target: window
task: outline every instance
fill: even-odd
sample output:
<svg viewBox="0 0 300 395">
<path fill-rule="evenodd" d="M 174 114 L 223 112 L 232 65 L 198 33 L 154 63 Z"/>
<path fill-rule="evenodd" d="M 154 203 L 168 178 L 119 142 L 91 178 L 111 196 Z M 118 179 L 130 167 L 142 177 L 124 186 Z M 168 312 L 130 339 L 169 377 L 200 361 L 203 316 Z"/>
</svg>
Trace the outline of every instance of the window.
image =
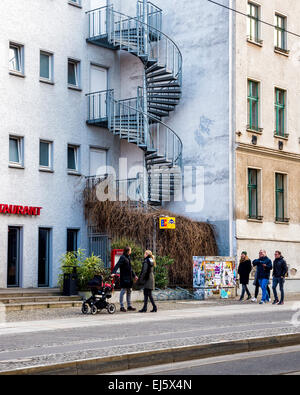
<svg viewBox="0 0 300 395">
<path fill-rule="evenodd" d="M 248 169 L 248 190 L 249 210 L 249 218 L 252 219 L 258 219 L 259 215 L 258 210 L 258 170 L 254 169 Z"/>
<path fill-rule="evenodd" d="M 257 131 L 261 130 L 259 128 L 259 83 L 248 79 L 248 129 Z"/>
<path fill-rule="evenodd" d="M 69 4 L 74 5 L 81 6 L 81 0 L 69 0 Z"/>
<path fill-rule="evenodd" d="M 286 193 L 287 187 L 286 189 L 287 181 L 287 175 L 278 173 L 276 173 L 275 176 L 275 183 L 276 205 L 276 221 L 279 222 L 289 222 L 289 218 L 286 218 L 287 211 L 287 207 L 286 202 L 287 202 Z"/>
<path fill-rule="evenodd" d="M 275 48 L 278 49 L 287 51 L 287 37 L 286 32 L 287 22 L 287 18 L 283 16 L 276 14 L 275 17 L 275 33 L 274 31 L 275 38 L 274 36 L 275 42 Z"/>
<path fill-rule="evenodd" d="M 9 139 L 9 160 L 10 164 L 18 166 L 23 166 L 23 139 L 22 137 L 10 136 Z"/>
<path fill-rule="evenodd" d="M 68 170 L 74 172 L 79 172 L 79 147 L 77 146 L 68 145 Z"/>
<path fill-rule="evenodd" d="M 252 3 L 248 3 L 248 14 L 247 29 L 247 33 L 248 39 L 257 43 L 261 43 L 259 28 L 260 30 L 259 20 L 260 12 L 260 8 L 259 6 Z"/>
<path fill-rule="evenodd" d="M 46 169 L 51 170 L 52 168 L 52 143 L 50 142 L 44 141 L 40 141 L 40 162 L 39 162 L 41 170 L 42 169 Z"/>
<path fill-rule="evenodd" d="M 80 86 L 80 62 L 78 61 L 68 59 L 68 81 L 69 87 L 75 87 L 79 88 Z"/>
<path fill-rule="evenodd" d="M 79 231 L 75 229 L 67 229 L 67 252 L 76 252 L 78 249 L 78 237 Z"/>
<path fill-rule="evenodd" d="M 40 54 L 40 76 L 41 80 L 52 81 L 53 81 L 53 56 L 52 54 L 41 51 Z"/>
<path fill-rule="evenodd" d="M 285 128 L 286 122 L 286 91 L 276 88 L 275 89 L 275 119 L 276 123 L 275 136 L 286 137 L 288 137 L 288 134 L 286 132 L 286 126 Z"/>
<path fill-rule="evenodd" d="M 15 73 L 24 74 L 24 49 L 23 45 L 11 43 L 9 45 L 9 69 L 10 71 Z"/>
</svg>

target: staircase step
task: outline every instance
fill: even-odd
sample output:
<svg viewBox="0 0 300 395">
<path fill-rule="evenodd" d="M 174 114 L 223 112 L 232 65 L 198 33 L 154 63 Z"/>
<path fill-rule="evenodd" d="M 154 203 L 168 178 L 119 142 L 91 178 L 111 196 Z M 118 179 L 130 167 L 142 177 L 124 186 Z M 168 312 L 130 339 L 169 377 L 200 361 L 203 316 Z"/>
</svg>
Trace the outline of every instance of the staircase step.
<svg viewBox="0 0 300 395">
<path fill-rule="evenodd" d="M 182 86 L 177 82 L 173 83 L 167 83 L 163 84 L 159 83 L 157 85 L 156 81 L 152 81 L 147 84 L 148 89 L 149 88 L 177 88 Z"/>
<path fill-rule="evenodd" d="M 164 68 L 160 70 L 159 71 L 147 73 L 147 79 L 151 79 L 156 77 L 169 75 L 173 77 L 172 72 L 167 70 L 168 69 Z"/>
<path fill-rule="evenodd" d="M 148 108 L 150 108 L 155 110 L 159 109 L 157 110 L 162 110 L 169 111 L 167 112 L 173 111 L 175 106 L 173 105 L 165 104 L 165 105 L 163 104 L 159 105 L 153 104 L 150 102 L 148 106 Z"/>
<path fill-rule="evenodd" d="M 175 95 L 170 93 L 166 95 L 161 95 L 158 93 L 166 93 L 166 91 L 162 91 L 164 92 L 148 93 L 149 100 L 151 100 L 151 98 L 162 99 L 179 99 L 182 97 L 179 95 Z"/>
<path fill-rule="evenodd" d="M 0 304 L 2 303 L 6 305 L 11 304 L 18 304 L 31 303 L 62 302 L 71 302 L 81 300 L 79 296 L 61 296 L 57 295 L 59 296 L 42 296 L 20 297 L 4 297 L 6 298 L 1 297 L 0 300 Z"/>
<path fill-rule="evenodd" d="M 149 74 L 155 72 L 155 71 L 165 69 L 165 67 L 160 65 L 156 63 L 157 64 L 155 64 L 151 66 L 146 69 L 146 74 Z"/>
<path fill-rule="evenodd" d="M 81 307 L 82 303 L 82 301 L 78 300 L 76 301 L 67 301 L 51 302 L 31 303 L 18 303 L 5 305 L 6 311 L 7 312 L 13 311 L 30 310 L 44 309 L 57 308 L 64 308 Z"/>
<path fill-rule="evenodd" d="M 147 111 L 151 114 L 159 115 L 157 116 L 164 117 L 169 116 L 169 111 L 158 110 L 154 109 L 152 109 L 152 108 Z"/>
<path fill-rule="evenodd" d="M 147 77 L 147 83 L 150 84 L 159 83 L 169 81 L 176 81 L 177 79 L 172 75 L 168 75 L 170 74 L 163 76 L 165 77 L 153 79 L 152 77 Z"/>
<path fill-rule="evenodd" d="M 152 104 L 156 104 L 169 105 L 176 106 L 179 102 L 179 100 L 172 99 L 172 101 L 170 101 L 167 99 L 160 98 L 158 99 L 154 99 L 154 98 L 149 102 L 152 106 Z"/>
</svg>

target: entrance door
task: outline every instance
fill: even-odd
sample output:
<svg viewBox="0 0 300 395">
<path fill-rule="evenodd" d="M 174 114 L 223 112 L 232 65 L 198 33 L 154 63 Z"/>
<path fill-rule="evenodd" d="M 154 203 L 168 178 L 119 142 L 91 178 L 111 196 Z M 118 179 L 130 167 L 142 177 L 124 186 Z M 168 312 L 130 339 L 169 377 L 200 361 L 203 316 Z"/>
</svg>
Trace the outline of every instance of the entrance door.
<svg viewBox="0 0 300 395">
<path fill-rule="evenodd" d="M 90 150 L 90 176 L 94 177 L 95 176 L 104 176 L 107 172 L 107 151 L 102 149 L 92 148 Z"/>
<path fill-rule="evenodd" d="M 107 29 L 106 25 L 107 17 L 107 8 L 102 8 L 107 6 L 107 0 L 90 0 L 90 10 L 94 10 L 90 13 L 90 35 L 91 37 L 95 37 L 108 34 L 107 33 Z"/>
<path fill-rule="evenodd" d="M 39 245 L 38 268 L 38 286 L 41 287 L 49 287 L 50 283 L 49 281 L 50 265 L 50 240 L 51 230 L 49 229 L 40 228 L 39 231 Z"/>
<path fill-rule="evenodd" d="M 20 287 L 20 228 L 16 227 L 8 227 L 8 259 L 7 266 L 8 264 L 7 271 L 7 287 Z"/>
<path fill-rule="evenodd" d="M 93 93 L 90 97 L 91 102 L 90 103 L 90 109 L 91 113 L 90 115 L 90 119 L 103 119 L 107 118 L 107 109 L 106 105 L 107 101 L 107 69 L 105 68 L 94 65 L 91 65 L 90 74 L 90 92 Z"/>
</svg>

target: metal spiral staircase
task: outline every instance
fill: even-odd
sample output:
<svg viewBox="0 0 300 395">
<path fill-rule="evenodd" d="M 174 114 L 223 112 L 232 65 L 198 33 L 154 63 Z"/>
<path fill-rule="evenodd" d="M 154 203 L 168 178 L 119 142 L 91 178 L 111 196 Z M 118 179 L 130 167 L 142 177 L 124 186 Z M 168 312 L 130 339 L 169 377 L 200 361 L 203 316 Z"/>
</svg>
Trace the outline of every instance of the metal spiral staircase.
<svg viewBox="0 0 300 395">
<path fill-rule="evenodd" d="M 107 128 L 122 139 L 135 144 L 144 150 L 146 167 L 148 172 L 148 199 L 151 204 L 160 204 L 164 201 L 169 201 L 176 191 L 181 189 L 182 181 L 182 142 L 175 132 L 163 122 L 163 118 L 169 116 L 169 113 L 175 109 L 181 98 L 182 84 L 182 55 L 176 44 L 162 32 L 162 10 L 145 0 L 137 2 L 137 17 L 131 17 L 114 10 L 112 6 L 103 7 L 88 12 L 89 22 L 89 36 L 86 42 L 115 50 L 124 50 L 138 57 L 144 65 L 143 87 L 137 87 L 137 97 L 124 100 L 116 100 L 113 90 L 88 93 L 88 124 Z"/>
</svg>

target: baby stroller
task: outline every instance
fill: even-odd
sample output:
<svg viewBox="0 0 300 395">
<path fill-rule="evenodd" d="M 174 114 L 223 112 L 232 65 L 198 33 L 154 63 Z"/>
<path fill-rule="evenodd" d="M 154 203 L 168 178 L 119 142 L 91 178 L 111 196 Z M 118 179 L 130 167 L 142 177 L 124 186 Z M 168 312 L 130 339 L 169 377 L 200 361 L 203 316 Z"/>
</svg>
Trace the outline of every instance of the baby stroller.
<svg viewBox="0 0 300 395">
<path fill-rule="evenodd" d="M 88 283 L 88 287 L 91 289 L 92 295 L 89 299 L 84 301 L 82 305 L 82 313 L 86 315 L 90 312 L 92 315 L 96 315 L 100 311 L 106 309 L 109 314 L 114 314 L 116 311 L 116 307 L 114 304 L 108 303 L 107 299 L 111 299 L 113 290 L 115 286 L 106 282 L 104 285 L 102 276 L 97 275 Z"/>
</svg>

